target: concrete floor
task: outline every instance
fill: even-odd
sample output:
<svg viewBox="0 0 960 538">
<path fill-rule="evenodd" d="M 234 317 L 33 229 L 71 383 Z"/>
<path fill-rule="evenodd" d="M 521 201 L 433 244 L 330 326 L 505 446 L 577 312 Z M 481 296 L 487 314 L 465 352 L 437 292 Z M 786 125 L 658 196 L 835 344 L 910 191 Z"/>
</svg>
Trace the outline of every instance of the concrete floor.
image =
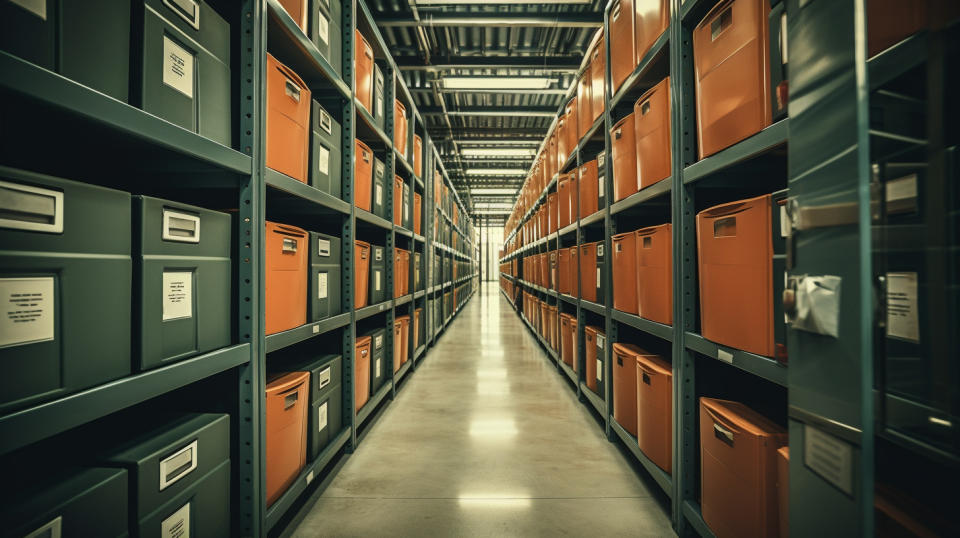
<svg viewBox="0 0 960 538">
<path fill-rule="evenodd" d="M 674 536 L 665 508 L 629 464 L 618 448 L 606 440 L 601 428 L 524 327 L 494 283 L 486 284 L 444 334 L 340 471 L 293 535 L 301 536 Z"/>
</svg>

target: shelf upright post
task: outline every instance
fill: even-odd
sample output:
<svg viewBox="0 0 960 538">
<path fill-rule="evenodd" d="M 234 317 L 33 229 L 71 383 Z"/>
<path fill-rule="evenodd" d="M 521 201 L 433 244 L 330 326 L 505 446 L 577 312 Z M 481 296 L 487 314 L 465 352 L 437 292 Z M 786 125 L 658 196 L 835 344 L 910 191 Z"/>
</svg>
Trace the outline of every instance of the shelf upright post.
<svg viewBox="0 0 960 538">
<path fill-rule="evenodd" d="M 613 202 L 613 174 L 611 144 L 609 129 L 613 125 L 611 107 L 612 93 L 611 56 L 610 51 L 611 45 L 609 21 L 609 13 L 612 6 L 612 2 L 605 7 L 603 21 L 605 65 L 604 102 L 604 138 L 607 154 L 605 158 L 605 183 L 606 193 L 611 194 L 606 198 L 605 221 L 605 239 L 608 249 L 612 247 L 610 238 L 617 232 L 610 209 Z M 613 359 L 612 346 L 618 339 L 617 326 L 612 319 L 613 290 L 612 267 L 612 250 L 608 250 L 610 262 L 607 274 L 609 284 L 606 293 L 608 297 L 606 322 L 606 340 L 603 377 L 604 381 L 604 399 L 606 404 L 605 425 L 605 433 L 608 440 L 614 441 L 618 438 L 611 427 L 613 408 L 613 384 L 612 380 L 613 368 L 612 363 Z"/>
<path fill-rule="evenodd" d="M 394 71 L 388 58 L 384 71 L 384 110 L 385 114 L 384 129 L 390 142 L 387 146 L 385 156 L 385 176 L 384 180 L 385 194 L 384 206 L 391 225 L 385 236 L 386 241 L 385 254 L 385 297 L 394 299 L 395 281 L 395 256 L 396 236 L 394 226 L 394 179 L 397 174 L 396 161 L 397 157 L 393 144 L 396 120 L 394 102 L 396 92 Z M 386 367 L 390 369 L 391 399 L 396 395 L 396 374 L 393 370 L 393 355 L 396 350 L 394 342 L 394 326 L 397 306 L 393 303 L 386 314 L 386 350 L 390 351 L 391 361 L 386 361 Z"/>
<path fill-rule="evenodd" d="M 350 439 L 345 448 L 347 453 L 353 453 L 357 443 L 357 418 L 354 400 L 356 380 L 354 371 L 356 343 L 356 317 L 355 300 L 356 288 L 354 282 L 356 226 L 355 181 L 354 175 L 355 145 L 357 115 L 354 97 L 355 93 L 354 80 L 354 61 L 355 49 L 354 36 L 357 14 L 357 2 L 349 2 L 349 8 L 343 9 L 342 54 L 342 68 L 344 81 L 350 85 L 351 91 L 348 98 L 343 101 L 342 150 L 342 191 L 346 200 L 350 203 L 350 213 L 343 220 L 341 237 L 342 265 L 341 271 L 342 291 L 342 300 L 350 312 L 350 322 L 342 333 L 342 359 L 343 381 L 342 402 L 344 411 L 349 414 Z"/>
</svg>

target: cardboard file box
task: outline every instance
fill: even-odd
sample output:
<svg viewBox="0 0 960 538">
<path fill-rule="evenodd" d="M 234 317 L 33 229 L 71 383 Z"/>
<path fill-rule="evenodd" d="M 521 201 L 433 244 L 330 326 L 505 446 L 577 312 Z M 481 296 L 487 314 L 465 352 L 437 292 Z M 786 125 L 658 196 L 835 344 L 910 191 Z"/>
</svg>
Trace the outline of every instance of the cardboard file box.
<svg viewBox="0 0 960 538">
<path fill-rule="evenodd" d="M 613 305 L 615 309 L 637 315 L 639 314 L 637 264 L 637 236 L 635 231 L 611 236 L 612 243 Z"/>
<path fill-rule="evenodd" d="M 129 0 L 90 0 L 82 2 L 67 0 L 39 0 L 32 2 L 3 2 L 0 6 L 0 49 L 121 101 L 128 102 L 129 82 L 131 9 Z"/>
<path fill-rule="evenodd" d="M 424 336 L 420 333 L 423 329 L 423 308 L 417 308 L 414 312 L 412 333 L 414 350 L 417 350 L 424 341 Z"/>
<path fill-rule="evenodd" d="M 604 113 L 606 100 L 605 91 L 606 46 L 604 37 L 601 29 L 601 34 L 591 54 L 591 94 L 592 102 L 591 106 L 592 116 L 592 121 L 596 121 Z"/>
<path fill-rule="evenodd" d="M 184 535 L 226 537 L 231 536 L 231 509 L 230 417 L 225 414 L 186 414 L 171 420 L 113 450 L 102 458 L 103 465 L 125 468 L 128 480 L 130 535 L 135 536 L 162 536 L 177 528 L 184 529 Z"/>
<path fill-rule="evenodd" d="M 637 358 L 649 354 L 637 346 L 629 343 L 618 342 L 613 345 L 613 357 L 612 372 L 614 419 L 627 431 L 633 435 L 637 436 L 637 411 L 636 390 Z"/>
<path fill-rule="evenodd" d="M 79 536 L 128 537 L 130 531 L 127 518 L 128 486 L 127 472 L 123 469 L 95 467 L 91 468 L 72 468 L 50 477 L 38 480 L 35 476 L 23 480 L 23 487 L 14 482 L 7 482 L 8 489 L 3 496 L 0 518 L 4 523 L 4 532 L 14 536 L 44 537 Z"/>
<path fill-rule="evenodd" d="M 634 0 L 634 11 L 635 15 L 634 28 L 635 32 L 634 43 L 636 48 L 635 57 L 635 66 L 639 64 L 649 52 L 654 44 L 667 29 L 669 25 L 669 0 Z"/>
<path fill-rule="evenodd" d="M 778 504 L 778 516 L 780 537 L 785 538 L 789 537 L 789 446 L 783 446 L 777 450 L 777 482 Z"/>
<path fill-rule="evenodd" d="M 770 2 L 766 0 L 725 0 L 713 7 L 693 31 L 693 41 L 699 157 L 703 158 L 713 154 L 762 130 L 772 122 L 769 89 L 770 58 L 769 51 L 769 20 Z"/>
<path fill-rule="evenodd" d="M 395 149 L 406 160 L 408 156 L 407 153 L 407 142 L 408 120 L 406 113 L 406 108 L 400 100 L 395 99 L 394 106 L 394 131 L 393 136 Z"/>
<path fill-rule="evenodd" d="M 372 338 L 369 336 L 361 336 L 356 339 L 354 359 L 354 373 L 355 377 L 354 398 L 355 412 L 359 411 L 369 400 L 370 392 L 370 377 L 372 346 Z"/>
<path fill-rule="evenodd" d="M 312 108 L 310 151 L 309 181 L 312 186 L 337 198 L 342 198 L 342 181 L 341 126 L 318 101 L 313 101 Z"/>
<path fill-rule="evenodd" d="M 279 2 L 286 12 L 302 31 L 306 34 L 307 30 L 308 14 L 308 5 L 312 0 L 279 0 Z"/>
<path fill-rule="evenodd" d="M 311 93 L 299 76 L 268 53 L 266 70 L 267 102 L 266 138 L 267 142 L 266 163 L 269 168 L 285 174 L 304 183 L 308 182 L 309 141 L 309 118 L 311 106 Z"/>
<path fill-rule="evenodd" d="M 0 412 L 59 397 L 127 375 L 131 372 L 130 352 L 132 267 L 131 252 L 131 197 L 123 192 L 0 166 L 0 207 L 4 211 L 0 220 L 0 298 L 8 311 L 0 324 L 0 363 L 4 368 L 0 379 Z"/>
<path fill-rule="evenodd" d="M 633 114 L 635 128 L 637 191 L 671 177 L 671 121 L 669 76 L 645 93 L 636 101 Z"/>
<path fill-rule="evenodd" d="M 538 285 L 545 287 L 549 287 L 549 261 L 547 253 L 538 254 L 538 260 L 537 264 L 538 268 Z"/>
<path fill-rule="evenodd" d="M 672 324 L 673 295 L 672 230 L 671 223 L 636 230 L 636 246 L 637 256 L 636 269 L 637 293 L 639 313 L 640 317 L 668 325 Z"/>
<path fill-rule="evenodd" d="M 372 115 L 373 111 L 373 88 L 374 66 L 374 55 L 373 48 L 358 29 L 355 29 L 354 35 L 355 43 L 354 90 L 357 101 Z"/>
<path fill-rule="evenodd" d="M 307 462 L 313 462 L 319 455 L 340 432 L 342 428 L 342 358 L 338 355 L 325 355 L 318 357 L 314 356 L 294 367 L 295 371 L 302 371 L 309 374 L 309 408 L 307 424 Z"/>
<path fill-rule="evenodd" d="M 703 397 L 700 401 L 699 421 L 701 453 L 701 509 L 704 520 L 718 538 L 739 537 L 774 537 L 779 535 L 778 501 L 776 484 L 777 478 L 777 449 L 787 444 L 788 437 L 785 429 L 740 403 Z"/>
<path fill-rule="evenodd" d="M 369 282 L 369 290 L 370 304 L 377 304 L 383 302 L 387 299 L 386 292 L 386 275 L 385 271 L 386 261 L 385 248 L 378 245 L 370 245 L 370 249 L 371 255 L 370 259 Z"/>
<path fill-rule="evenodd" d="M 401 349 L 402 345 L 402 333 L 403 325 L 401 321 L 398 319 L 394 321 L 393 328 L 393 372 L 397 372 L 402 365 L 402 353 Z"/>
<path fill-rule="evenodd" d="M 144 196 L 137 196 L 133 198 L 135 241 L 135 318 L 138 347 L 136 356 L 138 369 L 144 370 L 160 366 L 197 354 L 228 346 L 231 342 L 232 223 L 230 215 L 197 207 Z"/>
<path fill-rule="evenodd" d="M 378 158 L 374 156 L 374 163 L 372 181 L 372 190 L 373 196 L 371 213 L 386 219 L 390 218 L 386 201 L 385 189 L 390 187 L 386 183 L 386 172 L 384 162 Z"/>
<path fill-rule="evenodd" d="M 637 192 L 638 183 L 637 178 L 637 167 L 634 114 L 632 112 L 618 122 L 610 132 L 613 181 L 613 202 L 619 201 Z"/>
<path fill-rule="evenodd" d="M 422 266 L 421 262 L 422 256 L 420 252 L 414 252 L 414 291 L 422 291 L 423 287 L 423 272 L 421 268 Z"/>
<path fill-rule="evenodd" d="M 383 384 L 387 377 L 386 364 L 386 329 L 382 327 L 366 331 L 363 335 L 370 337 L 371 341 L 370 368 L 369 376 L 370 384 L 370 394 L 374 394 Z"/>
<path fill-rule="evenodd" d="M 371 248 L 370 244 L 362 241 L 355 241 L 354 262 L 354 284 L 356 288 L 355 294 L 354 309 L 358 309 L 367 306 L 369 297 L 370 264 Z"/>
<path fill-rule="evenodd" d="M 355 191 L 354 196 L 354 203 L 356 207 L 372 213 L 373 205 L 372 189 L 373 181 L 374 156 L 373 153 L 367 145 L 359 139 L 355 139 L 354 180 Z"/>
<path fill-rule="evenodd" d="M 291 329 L 306 323 L 308 262 L 308 233 L 300 228 L 266 221 L 265 334 L 271 334 Z"/>
<path fill-rule="evenodd" d="M 549 325 L 550 335 L 549 341 L 551 346 L 555 352 L 560 352 L 560 340 L 559 313 L 557 305 L 552 305 L 548 307 L 549 318 L 548 321 Z"/>
<path fill-rule="evenodd" d="M 413 224 L 413 229 L 414 233 L 418 235 L 422 235 L 422 196 L 418 193 L 414 193 L 414 201 Z"/>
<path fill-rule="evenodd" d="M 310 270 L 308 283 L 309 305 L 309 322 L 315 322 L 341 313 L 341 239 L 330 235 L 310 231 Z"/>
<path fill-rule="evenodd" d="M 603 394 L 603 365 L 605 358 L 605 334 L 600 327 L 592 326 L 585 326 L 585 375 L 588 388 L 598 394 Z"/>
<path fill-rule="evenodd" d="M 410 328 L 410 316 L 408 315 L 398 316 L 397 321 L 401 324 L 400 341 L 400 356 L 401 365 L 405 364 L 409 359 Z"/>
<path fill-rule="evenodd" d="M 579 258 L 580 268 L 580 298 L 584 300 L 596 303 L 602 303 L 604 299 L 602 295 L 602 286 L 603 282 L 601 269 L 603 262 L 603 242 L 586 243 L 580 246 L 580 254 Z"/>
<path fill-rule="evenodd" d="M 610 68 L 612 89 L 611 94 L 615 94 L 626 79 L 634 70 L 638 63 L 636 55 L 635 34 L 634 0 L 616 0 L 612 5 L 608 17 L 608 22 L 611 42 L 610 57 L 611 64 Z"/>
<path fill-rule="evenodd" d="M 418 177 L 422 177 L 422 170 L 423 148 L 422 139 L 419 135 L 415 134 L 413 136 L 413 156 L 412 160 L 413 162 L 414 174 Z"/>
<path fill-rule="evenodd" d="M 232 146 L 231 26 L 206 2 L 201 0 L 168 1 L 162 0 L 135 0 L 133 4 L 133 36 L 143 35 L 142 42 L 132 43 L 131 103 L 150 113 L 226 146 Z"/>
<path fill-rule="evenodd" d="M 306 450 L 308 433 L 309 399 L 309 386 L 310 374 L 305 371 L 270 375 L 266 387 L 266 459 L 267 463 L 266 476 L 267 506 L 273 504 L 294 481 L 306 464 Z"/>
<path fill-rule="evenodd" d="M 599 211 L 599 194 L 602 189 L 599 184 L 598 165 L 598 161 L 594 159 L 581 166 L 578 171 L 579 175 L 578 188 L 579 186 L 579 218 L 582 219 L 591 215 Z"/>
<path fill-rule="evenodd" d="M 636 364 L 637 437 L 640 450 L 659 467 L 669 474 L 672 470 L 672 367 L 669 362 L 656 355 L 644 355 L 637 357 Z"/>
<path fill-rule="evenodd" d="M 786 358 L 785 329 L 782 313 L 782 301 L 785 241 L 781 234 L 781 205 L 785 200 L 785 190 L 774 194 L 714 206 L 697 214 L 698 259 L 700 298 L 701 332 L 704 337 L 718 343 L 768 357 Z"/>
<path fill-rule="evenodd" d="M 386 119 L 385 114 L 384 76 L 383 72 L 379 64 L 374 61 L 374 88 L 373 103 L 374 109 L 371 111 L 376 124 L 381 130 L 385 130 Z"/>
<path fill-rule="evenodd" d="M 575 368 L 576 356 L 576 335 L 577 321 L 575 317 L 566 313 L 560 313 L 559 318 L 561 339 L 560 337 L 561 360 L 568 365 Z"/>
<path fill-rule="evenodd" d="M 398 175 L 395 175 L 393 183 L 393 224 L 397 226 L 403 226 L 403 201 L 404 179 Z"/>
<path fill-rule="evenodd" d="M 317 0 L 311 10 L 310 17 L 310 32 L 311 39 L 318 49 L 322 57 L 326 59 L 337 75 L 342 77 L 342 6 L 340 0 Z"/>
</svg>

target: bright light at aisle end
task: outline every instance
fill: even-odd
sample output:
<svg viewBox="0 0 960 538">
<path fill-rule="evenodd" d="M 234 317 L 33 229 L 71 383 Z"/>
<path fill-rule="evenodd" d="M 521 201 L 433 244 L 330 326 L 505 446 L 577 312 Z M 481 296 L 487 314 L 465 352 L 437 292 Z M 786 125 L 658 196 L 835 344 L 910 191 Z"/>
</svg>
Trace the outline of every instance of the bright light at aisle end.
<svg viewBox="0 0 960 538">
<path fill-rule="evenodd" d="M 484 157 L 508 156 L 527 157 L 533 157 L 537 151 L 533 148 L 464 148 L 461 152 L 463 156 Z"/>
<path fill-rule="evenodd" d="M 477 196 L 478 195 L 513 195 L 517 193 L 518 189 L 512 188 L 471 188 L 470 191 L 471 195 Z"/>
<path fill-rule="evenodd" d="M 442 80 L 445 88 L 450 89 L 546 89 L 555 81 L 553 78 L 537 77 L 444 77 Z"/>
<path fill-rule="evenodd" d="M 527 175 L 527 169 L 517 168 L 516 169 L 510 168 L 488 168 L 486 169 L 470 169 L 465 172 L 468 175 L 500 176 L 505 175 Z"/>
</svg>

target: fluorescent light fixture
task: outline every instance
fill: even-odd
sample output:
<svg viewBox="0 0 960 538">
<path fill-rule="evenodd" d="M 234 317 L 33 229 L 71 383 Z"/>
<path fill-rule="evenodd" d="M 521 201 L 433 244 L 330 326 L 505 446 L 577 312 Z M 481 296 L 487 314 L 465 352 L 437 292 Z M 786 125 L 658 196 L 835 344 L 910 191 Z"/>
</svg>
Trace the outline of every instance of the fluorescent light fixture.
<svg viewBox="0 0 960 538">
<path fill-rule="evenodd" d="M 471 213 L 474 215 L 508 215 L 512 212 L 507 209 L 502 210 L 476 210 Z"/>
<path fill-rule="evenodd" d="M 519 168 L 489 168 L 485 169 L 470 169 L 466 171 L 466 175 L 481 176 L 519 175 L 526 175 L 528 171 L 527 169 Z"/>
<path fill-rule="evenodd" d="M 512 203 L 483 202 L 482 202 L 474 203 L 474 209 L 510 209 L 514 206 Z"/>
<path fill-rule="evenodd" d="M 480 138 L 476 139 L 463 139 L 457 140 L 457 143 L 461 145 L 522 145 L 539 146 L 542 141 L 527 139 L 505 139 Z"/>
<path fill-rule="evenodd" d="M 555 78 L 541 77 L 511 77 L 507 76 L 497 77 L 444 77 L 442 80 L 444 88 L 451 89 L 525 89 L 533 90 L 549 88 L 550 84 L 555 82 Z"/>
<path fill-rule="evenodd" d="M 513 188 L 473 188 L 470 190 L 470 194 L 475 196 L 478 195 L 513 195 L 517 193 L 519 189 Z"/>
<path fill-rule="evenodd" d="M 488 5 L 490 2 L 479 2 L 475 0 L 417 0 L 416 5 Z M 539 3 L 542 4 L 588 4 L 592 0 L 546 0 Z M 525 3 L 518 0 L 497 0 L 495 4 L 518 4 Z"/>
<path fill-rule="evenodd" d="M 495 157 L 506 156 L 529 157 L 533 157 L 537 151 L 533 148 L 464 148 L 460 153 L 466 157 Z"/>
</svg>

